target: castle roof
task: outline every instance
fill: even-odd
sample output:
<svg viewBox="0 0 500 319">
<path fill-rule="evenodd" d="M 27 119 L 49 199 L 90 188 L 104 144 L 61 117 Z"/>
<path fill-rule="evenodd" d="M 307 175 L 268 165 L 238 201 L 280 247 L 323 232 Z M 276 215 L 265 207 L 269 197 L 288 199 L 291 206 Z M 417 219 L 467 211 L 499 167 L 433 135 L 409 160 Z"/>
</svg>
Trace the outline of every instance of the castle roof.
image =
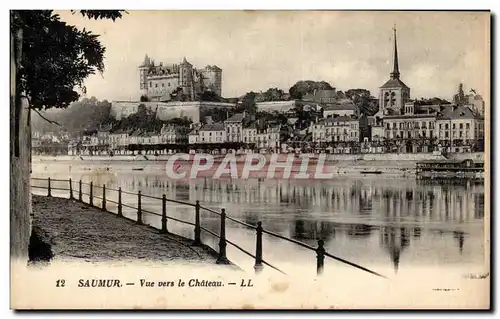
<svg viewBox="0 0 500 319">
<path fill-rule="evenodd" d="M 216 65 L 210 66 L 212 65 L 208 65 L 207 64 L 206 69 L 217 70 L 223 70 L 220 68 Z"/>
<path fill-rule="evenodd" d="M 193 65 L 191 64 L 187 61 L 185 57 L 184 56 L 182 63 L 181 61 L 181 65 L 191 65 L 189 66 Z"/>
<path fill-rule="evenodd" d="M 138 67 L 148 67 L 152 64 L 151 60 L 146 53 L 143 63 Z"/>
</svg>

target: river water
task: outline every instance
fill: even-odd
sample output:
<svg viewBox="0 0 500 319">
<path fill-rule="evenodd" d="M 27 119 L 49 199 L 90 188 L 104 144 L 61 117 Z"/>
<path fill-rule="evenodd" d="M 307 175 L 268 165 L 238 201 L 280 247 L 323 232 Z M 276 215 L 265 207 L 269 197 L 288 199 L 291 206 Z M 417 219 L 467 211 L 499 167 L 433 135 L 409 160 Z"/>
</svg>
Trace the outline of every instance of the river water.
<svg viewBox="0 0 500 319">
<path fill-rule="evenodd" d="M 200 178 L 193 180 L 169 181 L 162 163 L 106 162 L 38 162 L 34 161 L 32 177 L 80 180 L 117 189 L 160 197 L 164 194 L 170 199 L 194 203 L 198 199 L 201 205 L 218 211 L 225 207 L 227 215 L 252 225 L 260 221 L 265 229 L 316 247 L 318 239 L 323 239 L 328 253 L 390 276 L 396 276 L 407 269 L 425 267 L 443 271 L 448 268 L 459 269 L 465 273 L 471 267 L 485 265 L 484 230 L 484 185 L 475 183 L 453 184 L 425 184 L 412 178 L 385 178 L 381 175 L 364 176 L 344 176 L 328 180 L 278 180 L 257 179 L 241 180 Z M 263 259 L 286 272 L 299 264 L 314 272 L 316 260 L 315 252 L 264 234 L 263 239 Z M 251 253 L 255 253 L 255 231 L 228 220 L 226 224 L 227 239 L 238 244 Z M 167 215 L 194 223 L 194 208 L 168 202 Z M 252 271 L 254 260 L 228 244 L 227 254 L 229 259 L 245 270 Z M 220 218 L 213 213 L 202 211 L 201 218 L 202 226 L 219 234 Z M 193 227 L 168 220 L 168 231 L 193 239 Z M 142 209 L 161 213 L 161 201 L 142 197 Z M 218 251 L 218 239 L 203 231 L 202 241 Z M 160 217 L 143 213 L 144 222 L 161 228 Z M 339 267 L 349 267 L 328 258 L 325 262 L 325 271 L 334 271 Z M 137 207 L 137 195 L 123 194 L 123 203 Z M 117 192 L 108 190 L 105 195 L 108 200 L 117 201 Z M 52 182 L 52 188 L 68 188 L 68 182 Z M 124 208 L 124 215 L 136 218 L 136 210 Z M 68 191 L 53 190 L 53 196 L 68 196 Z M 107 202 L 107 209 L 116 212 L 116 204 Z M 103 191 L 97 187 L 93 195 L 101 197 Z M 46 194 L 46 190 L 33 189 L 34 194 Z M 46 185 L 46 181 L 34 181 L 33 185 Z M 74 182 L 75 197 L 79 186 Z M 83 192 L 88 194 L 88 186 L 84 185 Z M 100 201 L 96 198 L 93 203 L 100 206 Z"/>
</svg>

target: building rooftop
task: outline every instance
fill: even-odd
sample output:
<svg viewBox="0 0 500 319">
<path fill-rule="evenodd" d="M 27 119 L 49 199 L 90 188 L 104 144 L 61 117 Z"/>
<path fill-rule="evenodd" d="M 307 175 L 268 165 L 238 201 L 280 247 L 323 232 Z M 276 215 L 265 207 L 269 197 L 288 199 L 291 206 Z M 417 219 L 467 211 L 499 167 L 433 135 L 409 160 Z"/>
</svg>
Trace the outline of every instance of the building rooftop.
<svg viewBox="0 0 500 319">
<path fill-rule="evenodd" d="M 244 120 L 245 116 L 245 114 L 243 113 L 237 113 L 239 114 L 235 114 L 223 122 L 242 122 Z"/>
<path fill-rule="evenodd" d="M 403 87 L 406 88 L 410 88 L 398 78 L 394 78 L 389 80 L 383 85 L 379 88 L 399 88 Z"/>
<path fill-rule="evenodd" d="M 438 117 L 438 119 L 473 119 L 477 118 L 469 107 L 465 106 L 449 106 L 447 107 L 441 111 L 441 113 Z"/>
<path fill-rule="evenodd" d="M 348 103 L 344 103 L 326 104 L 327 105 L 323 108 L 325 111 L 340 110 L 352 110 L 356 111 L 357 110 L 357 106 L 353 103 L 352 102 Z"/>
<path fill-rule="evenodd" d="M 335 89 L 331 89 L 333 90 L 318 90 L 312 93 L 305 94 L 302 98 L 302 100 L 307 101 L 312 101 L 323 98 L 335 98 L 337 93 Z"/>
<path fill-rule="evenodd" d="M 384 120 L 399 119 L 406 119 L 425 118 L 434 118 L 436 117 L 436 113 L 432 113 L 428 114 L 412 114 L 394 115 L 388 115 L 384 116 Z"/>
<path fill-rule="evenodd" d="M 218 122 L 220 123 L 207 124 L 203 125 L 200 130 L 201 131 L 225 131 L 223 123 Z"/>
<path fill-rule="evenodd" d="M 329 117 L 325 119 L 320 120 L 318 123 L 319 124 L 324 124 L 340 122 L 344 122 L 359 121 L 359 120 L 357 117 L 353 116 L 338 116 L 336 117 Z"/>
</svg>

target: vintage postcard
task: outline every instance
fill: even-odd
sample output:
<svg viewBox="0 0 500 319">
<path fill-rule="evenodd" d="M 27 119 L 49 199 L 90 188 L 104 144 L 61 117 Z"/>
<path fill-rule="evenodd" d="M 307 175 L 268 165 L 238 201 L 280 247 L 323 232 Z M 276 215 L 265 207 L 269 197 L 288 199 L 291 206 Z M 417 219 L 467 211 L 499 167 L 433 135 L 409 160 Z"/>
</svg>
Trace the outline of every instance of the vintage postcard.
<svg viewBox="0 0 500 319">
<path fill-rule="evenodd" d="M 10 15 L 10 188 L 11 309 L 490 309 L 490 299 L 490 11 L 264 11 L 11 10 Z"/>
</svg>

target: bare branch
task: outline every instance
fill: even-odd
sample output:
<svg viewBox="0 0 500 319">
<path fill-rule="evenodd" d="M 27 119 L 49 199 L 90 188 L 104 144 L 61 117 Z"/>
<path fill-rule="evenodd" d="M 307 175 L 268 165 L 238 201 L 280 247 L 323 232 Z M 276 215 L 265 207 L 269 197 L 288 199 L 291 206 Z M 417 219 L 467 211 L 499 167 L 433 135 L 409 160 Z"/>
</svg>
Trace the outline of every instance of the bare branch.
<svg viewBox="0 0 500 319">
<path fill-rule="evenodd" d="M 41 118 L 48 122 L 52 124 L 55 124 L 62 127 L 62 125 L 55 121 L 45 118 L 38 110 L 31 108 L 31 110 L 35 111 Z"/>
</svg>

